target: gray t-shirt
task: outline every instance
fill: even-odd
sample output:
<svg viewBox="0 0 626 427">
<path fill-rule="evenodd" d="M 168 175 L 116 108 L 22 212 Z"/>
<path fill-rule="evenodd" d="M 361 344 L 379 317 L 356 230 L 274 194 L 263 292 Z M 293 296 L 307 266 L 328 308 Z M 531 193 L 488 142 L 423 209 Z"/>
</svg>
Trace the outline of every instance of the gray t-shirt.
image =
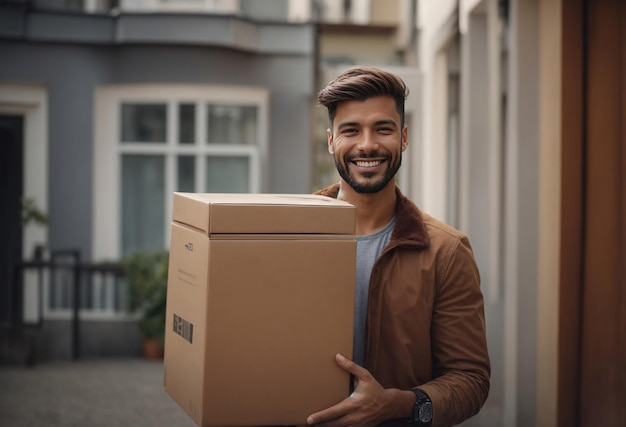
<svg viewBox="0 0 626 427">
<path fill-rule="evenodd" d="M 356 260 L 356 280 L 355 303 L 354 326 L 353 361 L 362 366 L 364 365 L 365 345 L 365 336 L 369 289 L 371 273 L 374 264 L 390 240 L 393 228 L 396 221 L 395 215 L 390 222 L 382 229 L 372 234 L 368 235 L 356 236 L 357 245 Z"/>
</svg>

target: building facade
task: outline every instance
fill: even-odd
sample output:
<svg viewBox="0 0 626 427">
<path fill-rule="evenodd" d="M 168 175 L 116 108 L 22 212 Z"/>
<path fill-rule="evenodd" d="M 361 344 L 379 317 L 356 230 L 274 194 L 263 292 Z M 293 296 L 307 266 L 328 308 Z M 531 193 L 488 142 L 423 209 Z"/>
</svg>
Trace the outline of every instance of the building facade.
<svg viewBox="0 0 626 427">
<path fill-rule="evenodd" d="M 267 2 L 265 10 L 276 10 L 278 19 L 256 18 L 245 2 L 205 2 L 193 9 L 183 1 L 178 9 L 169 2 L 123 2 L 118 5 L 44 1 L 34 2 L 5 2 L 0 8 L 0 105 L 3 131 L 14 136 L 3 147 L 3 157 L 11 167 L 2 168 L 6 203 L 2 207 L 12 238 L 3 240 L 1 280 L 3 322 L 10 320 L 14 291 L 11 287 L 10 264 L 15 258 L 31 259 L 37 245 L 51 251 L 78 250 L 82 260 L 94 262 L 115 261 L 134 252 L 168 248 L 172 192 L 177 191 L 303 193 L 310 192 L 312 176 L 311 124 L 310 107 L 314 91 L 315 29 L 312 23 L 287 23 L 282 2 Z M 44 329 L 68 321 L 71 301 L 68 289 L 37 288 L 28 277 L 24 285 L 24 316 L 28 322 L 45 318 Z M 126 321 L 129 313 L 116 309 L 103 289 L 80 315 L 86 326 Z M 20 223 L 23 200 L 48 216 L 47 226 Z M 50 357 L 67 355 L 68 347 L 56 328 L 48 342 L 60 342 L 39 352 Z M 84 328 L 85 355 L 90 354 L 89 339 L 103 334 L 90 333 Z M 94 344 L 95 354 L 108 345 Z"/>
<path fill-rule="evenodd" d="M 491 392 L 483 410 L 463 425 L 490 426 L 568 426 L 619 425 L 626 419 L 622 402 L 626 394 L 624 346 L 611 344 L 624 341 L 625 295 L 624 209 L 625 87 L 624 71 L 626 6 L 621 1 L 480 0 L 419 2 L 419 65 L 422 81 L 422 207 L 468 233 L 480 268 L 485 304 L 489 350 L 492 362 Z"/>
</svg>

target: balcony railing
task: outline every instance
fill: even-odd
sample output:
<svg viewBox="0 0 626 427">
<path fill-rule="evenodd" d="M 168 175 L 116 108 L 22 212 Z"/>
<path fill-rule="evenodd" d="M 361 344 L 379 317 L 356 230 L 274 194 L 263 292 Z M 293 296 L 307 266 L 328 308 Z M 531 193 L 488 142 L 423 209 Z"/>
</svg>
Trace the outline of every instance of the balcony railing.
<svg viewBox="0 0 626 427">
<path fill-rule="evenodd" d="M 117 263 L 102 263 L 98 264 L 83 262 L 79 251 L 75 250 L 52 251 L 46 260 L 43 256 L 43 251 L 39 250 L 32 260 L 15 262 L 13 272 L 14 288 L 12 305 L 11 328 L 18 333 L 28 326 L 41 327 L 47 316 L 56 313 L 68 313 L 71 320 L 72 357 L 77 360 L 80 356 L 80 329 L 81 315 L 92 312 L 111 315 L 128 315 L 128 286 L 122 265 Z M 25 299 L 28 312 L 24 313 Z"/>
</svg>

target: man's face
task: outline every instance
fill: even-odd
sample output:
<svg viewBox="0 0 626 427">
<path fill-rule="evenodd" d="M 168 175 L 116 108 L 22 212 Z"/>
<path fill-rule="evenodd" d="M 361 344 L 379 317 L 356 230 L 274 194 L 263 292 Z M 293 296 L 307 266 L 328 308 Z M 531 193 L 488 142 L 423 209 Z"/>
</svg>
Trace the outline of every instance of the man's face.
<svg viewBox="0 0 626 427">
<path fill-rule="evenodd" d="M 402 127 L 400 114 L 397 112 L 395 103 L 392 97 L 381 96 L 368 99 L 364 101 L 348 101 L 340 103 L 337 107 L 332 130 L 327 132 L 328 140 L 328 150 L 333 155 L 336 166 L 340 176 L 350 187 L 359 193 L 377 193 L 391 183 L 401 164 L 402 152 L 406 149 L 408 141 L 407 137 L 408 131 L 406 126 Z"/>
</svg>

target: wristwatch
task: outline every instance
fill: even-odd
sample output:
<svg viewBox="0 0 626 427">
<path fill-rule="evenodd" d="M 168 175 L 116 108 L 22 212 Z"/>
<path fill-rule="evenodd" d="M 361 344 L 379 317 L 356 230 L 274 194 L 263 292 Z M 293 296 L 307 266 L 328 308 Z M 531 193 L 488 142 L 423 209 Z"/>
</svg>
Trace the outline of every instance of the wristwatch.
<svg viewBox="0 0 626 427">
<path fill-rule="evenodd" d="M 416 398 L 416 402 L 414 406 L 413 412 L 413 416 L 408 421 L 409 424 L 420 426 L 431 426 L 433 418 L 433 407 L 432 402 L 426 393 L 416 389 L 410 390 L 415 394 Z"/>
</svg>

